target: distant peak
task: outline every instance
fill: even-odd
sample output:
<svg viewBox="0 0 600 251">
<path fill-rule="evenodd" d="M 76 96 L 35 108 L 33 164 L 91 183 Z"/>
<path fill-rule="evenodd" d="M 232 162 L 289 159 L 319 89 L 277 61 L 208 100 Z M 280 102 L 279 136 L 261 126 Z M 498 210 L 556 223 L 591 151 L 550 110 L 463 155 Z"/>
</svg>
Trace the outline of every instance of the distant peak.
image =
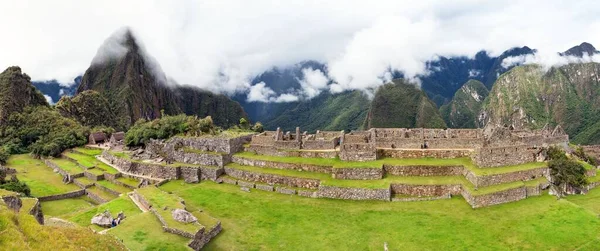
<svg viewBox="0 0 600 251">
<path fill-rule="evenodd" d="M 129 52 L 139 53 L 140 48 L 138 39 L 135 36 L 133 31 L 128 27 L 122 27 L 116 31 L 103 42 L 92 61 L 92 65 L 102 64 L 108 61 L 118 59 L 122 57 Z"/>
<path fill-rule="evenodd" d="M 559 54 L 562 56 L 569 56 L 582 57 L 585 55 L 593 55 L 597 53 L 599 53 L 598 52 L 595 47 L 591 44 L 587 42 L 584 42 L 579 45 L 572 47 L 564 52 Z"/>
</svg>

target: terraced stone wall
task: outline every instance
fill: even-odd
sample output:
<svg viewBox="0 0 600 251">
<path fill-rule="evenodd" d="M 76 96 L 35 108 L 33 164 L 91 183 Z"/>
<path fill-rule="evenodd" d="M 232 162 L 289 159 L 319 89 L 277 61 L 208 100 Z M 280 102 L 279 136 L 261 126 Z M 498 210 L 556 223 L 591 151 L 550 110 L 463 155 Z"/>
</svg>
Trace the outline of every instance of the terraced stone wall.
<svg viewBox="0 0 600 251">
<path fill-rule="evenodd" d="M 190 248 L 197 251 L 200 250 L 215 237 L 222 231 L 221 222 L 219 221 L 214 227 L 207 232 L 203 229 L 195 234 L 194 238 L 192 240 L 188 245 Z"/>
<path fill-rule="evenodd" d="M 391 190 L 393 194 L 399 195 L 421 196 L 428 197 L 450 195 L 460 195 L 462 191 L 462 185 L 458 184 L 448 185 L 424 185 L 402 184 L 391 184 Z"/>
<path fill-rule="evenodd" d="M 20 198 L 16 195 L 8 195 L 10 196 L 5 196 L 1 197 L 2 201 L 6 204 L 8 208 L 13 210 L 17 212 L 21 209 L 22 205 L 22 202 Z"/>
<path fill-rule="evenodd" d="M 36 201 L 32 208 L 29 210 L 28 214 L 32 215 L 36 220 L 39 224 L 43 225 L 44 223 L 44 217 L 39 199 L 36 199 Z"/>
<path fill-rule="evenodd" d="M 332 198 L 336 199 L 357 200 L 376 200 L 391 201 L 391 192 L 390 188 L 378 189 L 357 188 L 341 187 L 337 187 L 321 185 L 319 186 L 315 196 L 321 198 Z"/>
<path fill-rule="evenodd" d="M 271 184 L 277 184 L 292 187 L 304 188 L 309 189 L 318 189 L 321 180 L 314 179 L 291 177 L 284 176 L 264 173 L 253 172 L 226 167 L 225 168 L 225 174 L 226 174 L 234 178 L 246 181 L 257 182 Z"/>
<path fill-rule="evenodd" d="M 279 150 L 274 147 L 275 146 L 256 145 L 250 145 L 245 151 L 263 155 L 277 156 L 284 157 L 291 157 L 314 158 L 335 158 L 338 156 L 338 152 L 334 150 L 328 151 L 323 151 L 319 150 L 315 151 L 299 150 L 284 150 L 286 149 Z"/>
<path fill-rule="evenodd" d="M 377 153 L 376 148 L 374 144 L 366 143 L 343 143 L 341 147 L 339 156 L 341 160 L 348 161 L 369 161 L 377 159 Z"/>
<path fill-rule="evenodd" d="M 104 174 L 94 174 L 90 172 L 86 171 L 83 172 L 84 176 L 89 179 L 95 181 L 104 180 Z"/>
<path fill-rule="evenodd" d="M 388 165 L 384 165 L 383 167 L 386 173 L 390 175 L 401 176 L 449 176 L 464 175 L 464 168 L 462 165 L 454 166 L 436 166 L 420 165 L 400 166 Z"/>
<path fill-rule="evenodd" d="M 313 172 L 327 173 L 331 173 L 332 166 L 324 166 L 308 164 L 298 163 L 289 163 L 277 162 L 247 158 L 237 156 L 233 156 L 232 159 L 233 162 L 241 165 L 261 167 L 266 167 L 280 169 L 284 169 L 299 170 Z"/>
<path fill-rule="evenodd" d="M 524 187 L 519 187 L 517 188 L 511 189 L 489 194 L 481 195 L 471 195 L 471 193 L 465 189 L 461 193 L 463 197 L 473 208 L 477 208 L 489 206 L 511 202 L 521 200 L 527 198 L 527 189 Z"/>
<path fill-rule="evenodd" d="M 224 174 L 224 168 L 218 168 L 201 166 L 200 169 L 201 180 L 209 180 L 216 181 L 220 176 Z"/>
<path fill-rule="evenodd" d="M 384 174 L 383 168 L 332 168 L 332 177 L 336 179 L 357 180 L 367 180 L 382 179 Z"/>
<path fill-rule="evenodd" d="M 41 202 L 47 201 L 60 200 L 69 198 L 73 198 L 82 196 L 86 194 L 86 191 L 83 189 L 75 191 L 61 194 L 53 195 L 48 196 L 38 197 L 38 200 Z"/>
<path fill-rule="evenodd" d="M 207 153 L 202 154 L 200 153 L 192 153 L 181 151 L 174 151 L 169 154 L 176 162 L 180 162 L 184 163 L 200 165 L 217 166 L 222 167 L 227 164 L 231 162 L 231 158 L 229 154 Z"/>
<path fill-rule="evenodd" d="M 538 178 L 543 177 L 549 178 L 550 174 L 549 172 L 549 168 L 545 167 L 540 168 L 520 171 L 499 174 L 480 176 L 476 176 L 472 179 L 467 179 L 477 187 L 482 187 L 500 184 L 518 181 L 526 181 L 533 180 Z"/>
<path fill-rule="evenodd" d="M 471 149 L 377 149 L 377 154 L 378 158 L 435 158 L 446 159 L 466 157 L 470 157 L 475 151 Z"/>
</svg>

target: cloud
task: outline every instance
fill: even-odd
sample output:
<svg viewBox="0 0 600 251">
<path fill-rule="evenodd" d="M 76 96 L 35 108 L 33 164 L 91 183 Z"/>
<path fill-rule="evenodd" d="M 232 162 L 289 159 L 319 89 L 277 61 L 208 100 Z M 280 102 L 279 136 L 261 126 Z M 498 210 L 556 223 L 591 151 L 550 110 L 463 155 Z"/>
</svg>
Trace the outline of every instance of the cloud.
<svg viewBox="0 0 600 251">
<path fill-rule="evenodd" d="M 46 100 L 49 104 L 54 104 L 54 101 L 53 101 L 52 97 L 48 96 L 50 95 L 45 95 L 45 94 L 43 95 Z"/>
<path fill-rule="evenodd" d="M 301 86 L 303 95 L 307 98 L 310 99 L 320 94 L 322 90 L 327 89 L 329 80 L 327 76 L 319 69 L 306 68 L 302 70 L 303 79 L 298 79 Z"/>
<path fill-rule="evenodd" d="M 323 73 L 330 81 L 326 89 L 307 81 L 302 93 L 289 93 L 285 96 L 266 95 L 266 100 L 288 100 L 304 98 L 323 91 L 340 92 L 346 90 L 358 90 L 371 91 L 387 81 L 393 70 L 401 71 L 409 78 L 425 73 L 424 62 L 440 56 L 473 55 L 484 48 L 492 55 L 498 55 L 508 48 L 525 45 L 539 50 L 535 60 L 545 64 L 564 60 L 551 55 L 584 41 L 600 45 L 600 20 L 596 17 L 600 9 L 600 2 L 592 0 L 569 2 L 559 0 L 537 1 L 504 0 L 499 1 L 461 0 L 454 1 L 428 0 L 415 2 L 394 0 L 350 1 L 333 0 L 329 2 L 292 0 L 276 4 L 267 0 L 246 1 L 238 0 L 206 1 L 180 0 L 173 1 L 143 0 L 120 1 L 116 0 L 94 1 L 64 0 L 49 1 L 39 0 L 10 1 L 0 11 L 0 21 L 4 34 L 11 34 L 10 39 L 0 39 L 0 69 L 17 64 L 36 81 L 56 79 L 61 83 L 69 83 L 88 68 L 99 48 L 110 35 L 121 27 L 129 26 L 144 45 L 145 50 L 156 59 L 168 77 L 181 84 L 197 86 L 211 91 L 229 94 L 244 93 L 259 99 L 269 92 L 249 83 L 251 79 L 274 66 L 285 67 L 306 60 L 314 60 L 326 63 L 328 71 Z M 109 47 L 101 57 L 109 57 L 123 53 L 118 47 Z"/>
<path fill-rule="evenodd" d="M 265 82 L 260 82 L 252 86 L 251 85 L 247 94 L 247 102 L 274 102 L 278 103 L 285 102 L 294 102 L 299 100 L 299 97 L 293 94 L 282 94 L 277 96 L 276 92 L 271 89 L 272 88 L 267 87 Z"/>
<path fill-rule="evenodd" d="M 546 71 L 552 67 L 557 67 L 568 64 L 573 63 L 579 63 L 600 62 L 600 54 L 590 55 L 586 54 L 582 57 L 568 56 L 562 56 L 557 53 L 537 53 L 510 57 L 505 58 L 501 63 L 502 67 L 507 68 L 514 66 L 528 64 L 534 64 L 541 65 Z"/>
</svg>

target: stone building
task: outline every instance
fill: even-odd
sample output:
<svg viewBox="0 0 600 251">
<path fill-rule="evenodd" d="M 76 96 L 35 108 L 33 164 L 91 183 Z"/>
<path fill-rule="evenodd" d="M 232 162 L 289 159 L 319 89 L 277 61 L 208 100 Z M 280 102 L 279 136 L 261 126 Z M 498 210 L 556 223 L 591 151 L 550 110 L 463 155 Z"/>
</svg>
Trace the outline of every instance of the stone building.
<svg viewBox="0 0 600 251">
<path fill-rule="evenodd" d="M 88 144 L 98 144 L 105 143 L 107 140 L 106 134 L 102 132 L 93 132 L 92 134 L 91 132 L 88 138 Z"/>
<path fill-rule="evenodd" d="M 125 133 L 123 132 L 116 132 L 112 134 L 109 141 L 111 145 L 115 146 L 116 145 L 122 145 L 125 137 Z"/>
</svg>

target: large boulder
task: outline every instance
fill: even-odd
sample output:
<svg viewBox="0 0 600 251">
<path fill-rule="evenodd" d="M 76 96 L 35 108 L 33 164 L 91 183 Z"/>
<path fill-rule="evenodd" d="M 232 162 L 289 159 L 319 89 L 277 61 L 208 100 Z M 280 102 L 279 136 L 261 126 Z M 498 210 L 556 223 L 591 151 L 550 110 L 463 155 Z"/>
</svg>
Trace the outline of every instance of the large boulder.
<svg viewBox="0 0 600 251">
<path fill-rule="evenodd" d="M 189 223 L 196 222 L 197 220 L 197 218 L 187 211 L 182 209 L 176 209 L 172 211 L 172 217 L 176 220 L 180 222 Z"/>
<path fill-rule="evenodd" d="M 107 210 L 102 213 L 96 214 L 91 220 L 91 224 L 94 224 L 103 227 L 110 227 L 112 226 L 113 218 L 108 210 Z"/>
</svg>

